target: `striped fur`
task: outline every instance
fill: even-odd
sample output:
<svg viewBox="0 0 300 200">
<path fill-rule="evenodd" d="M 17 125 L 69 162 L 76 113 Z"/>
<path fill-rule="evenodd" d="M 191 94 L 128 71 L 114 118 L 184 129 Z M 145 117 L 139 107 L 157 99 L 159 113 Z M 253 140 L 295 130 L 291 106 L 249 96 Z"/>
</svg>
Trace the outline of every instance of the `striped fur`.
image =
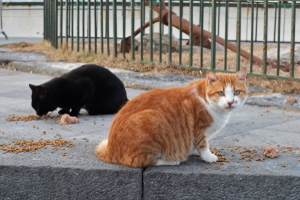
<svg viewBox="0 0 300 200">
<path fill-rule="evenodd" d="M 186 160 L 191 153 L 192 155 L 196 149 L 204 161 L 213 162 L 217 161 L 217 157 L 210 152 L 208 144 L 209 138 L 225 126 L 229 118 L 231 111 L 236 107 L 243 104 L 247 96 L 246 79 L 246 69 L 244 68 L 235 74 L 231 74 L 208 72 L 206 79 L 195 81 L 184 87 L 177 87 L 166 89 L 155 89 L 144 93 L 129 101 L 117 114 L 114 119 L 110 128 L 110 133 L 108 139 L 100 143 L 96 150 L 96 154 L 99 159 L 109 163 L 114 163 L 132 167 L 137 167 L 161 165 L 177 165 L 182 161 Z"/>
</svg>

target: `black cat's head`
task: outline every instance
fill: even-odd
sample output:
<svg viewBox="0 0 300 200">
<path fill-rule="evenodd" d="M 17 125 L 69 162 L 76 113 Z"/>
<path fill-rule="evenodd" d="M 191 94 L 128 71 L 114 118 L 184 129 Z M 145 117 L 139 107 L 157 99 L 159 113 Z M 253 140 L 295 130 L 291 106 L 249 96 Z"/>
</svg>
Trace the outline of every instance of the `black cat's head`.
<svg viewBox="0 0 300 200">
<path fill-rule="evenodd" d="M 47 88 L 42 85 L 37 86 L 30 84 L 29 85 L 30 89 L 31 87 L 32 93 L 32 97 L 31 95 L 32 101 L 31 105 L 35 110 L 37 114 L 37 115 L 41 116 L 45 115 L 50 111 L 52 111 L 56 109 L 58 107 L 52 103 L 54 102 L 52 101 L 48 92 Z"/>
</svg>

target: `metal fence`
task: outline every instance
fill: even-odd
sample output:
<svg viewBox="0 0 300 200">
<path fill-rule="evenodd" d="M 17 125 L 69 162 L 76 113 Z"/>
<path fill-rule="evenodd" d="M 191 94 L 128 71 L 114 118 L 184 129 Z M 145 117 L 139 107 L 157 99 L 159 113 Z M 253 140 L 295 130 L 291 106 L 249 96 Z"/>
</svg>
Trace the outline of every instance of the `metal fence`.
<svg viewBox="0 0 300 200">
<path fill-rule="evenodd" d="M 97 54 L 106 54 L 113 57 L 149 63 L 167 64 L 178 67 L 199 68 L 203 70 L 225 71 L 234 72 L 246 65 L 250 75 L 267 77 L 300 80 L 300 34 L 295 34 L 300 32 L 300 1 L 261 1 L 243 0 L 233 1 L 229 0 L 223 1 L 219 0 L 204 1 L 200 0 L 180 1 L 146 0 L 142 1 L 110 0 L 44 0 L 44 39 L 49 40 L 56 49 L 64 46 L 74 51 L 85 51 Z"/>
</svg>

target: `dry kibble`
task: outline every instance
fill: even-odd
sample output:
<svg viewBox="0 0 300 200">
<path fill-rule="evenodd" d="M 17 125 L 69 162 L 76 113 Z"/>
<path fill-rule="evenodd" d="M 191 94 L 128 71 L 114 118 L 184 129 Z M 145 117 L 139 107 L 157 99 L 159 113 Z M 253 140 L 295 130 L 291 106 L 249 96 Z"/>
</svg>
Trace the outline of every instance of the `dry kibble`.
<svg viewBox="0 0 300 200">
<path fill-rule="evenodd" d="M 73 117 L 68 114 L 64 114 L 64 116 L 63 114 L 60 120 L 60 124 L 59 122 L 60 125 L 73 124 L 79 123 L 79 121 L 77 117 Z"/>
<path fill-rule="evenodd" d="M 50 140 L 47 140 L 41 139 L 37 141 L 29 140 L 20 140 L 16 142 L 14 142 L 14 145 L 6 144 L 1 144 L 2 148 L 0 148 L 0 150 L 5 151 L 2 153 L 13 153 L 30 152 L 34 154 L 36 154 L 36 152 L 35 151 L 42 148 L 46 148 L 46 145 L 51 145 L 54 147 L 51 149 L 56 150 L 58 150 L 58 147 L 64 147 L 62 146 L 73 147 L 70 145 L 74 145 L 69 141 L 61 139 L 51 140 Z"/>
<path fill-rule="evenodd" d="M 284 102 L 287 103 L 297 103 L 298 101 L 295 97 L 291 96 L 289 96 L 288 98 L 287 96 L 287 100 L 286 98 Z"/>
<path fill-rule="evenodd" d="M 11 121 L 30 121 L 39 119 L 42 117 L 35 115 L 31 115 L 23 116 L 25 115 L 17 116 L 12 115 L 11 117 L 6 118 L 6 121 L 10 122 Z"/>
<path fill-rule="evenodd" d="M 263 152 L 265 156 L 270 158 L 274 158 L 278 157 L 279 149 L 278 151 L 275 147 L 271 146 L 267 146 L 269 147 L 263 148 Z"/>
</svg>

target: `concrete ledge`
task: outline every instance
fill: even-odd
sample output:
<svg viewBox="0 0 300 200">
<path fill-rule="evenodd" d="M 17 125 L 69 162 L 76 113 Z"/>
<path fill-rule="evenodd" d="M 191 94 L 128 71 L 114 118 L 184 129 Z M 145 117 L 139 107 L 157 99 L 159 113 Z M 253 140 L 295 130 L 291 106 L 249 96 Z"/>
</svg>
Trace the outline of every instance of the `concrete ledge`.
<svg viewBox="0 0 300 200">
<path fill-rule="evenodd" d="M 244 199 L 242 200 L 251 199 L 268 199 L 272 200 L 293 199 L 298 199 L 300 194 L 299 188 L 300 182 L 300 177 L 268 175 L 234 174 L 233 171 L 225 173 L 206 173 L 204 168 L 196 170 L 171 170 L 173 169 L 163 170 L 160 168 L 148 168 L 144 174 L 144 200 L 159 199 L 176 199 L 180 200 L 187 199 Z"/>
<path fill-rule="evenodd" d="M 124 168 L 120 170 L 104 169 L 89 169 L 53 167 L 41 166 L 42 167 L 10 166 L 0 165 L 0 195 L 1 199 L 81 199 L 141 199 L 142 194 L 142 190 L 141 186 L 142 182 L 141 170 L 124 170 Z"/>
</svg>

